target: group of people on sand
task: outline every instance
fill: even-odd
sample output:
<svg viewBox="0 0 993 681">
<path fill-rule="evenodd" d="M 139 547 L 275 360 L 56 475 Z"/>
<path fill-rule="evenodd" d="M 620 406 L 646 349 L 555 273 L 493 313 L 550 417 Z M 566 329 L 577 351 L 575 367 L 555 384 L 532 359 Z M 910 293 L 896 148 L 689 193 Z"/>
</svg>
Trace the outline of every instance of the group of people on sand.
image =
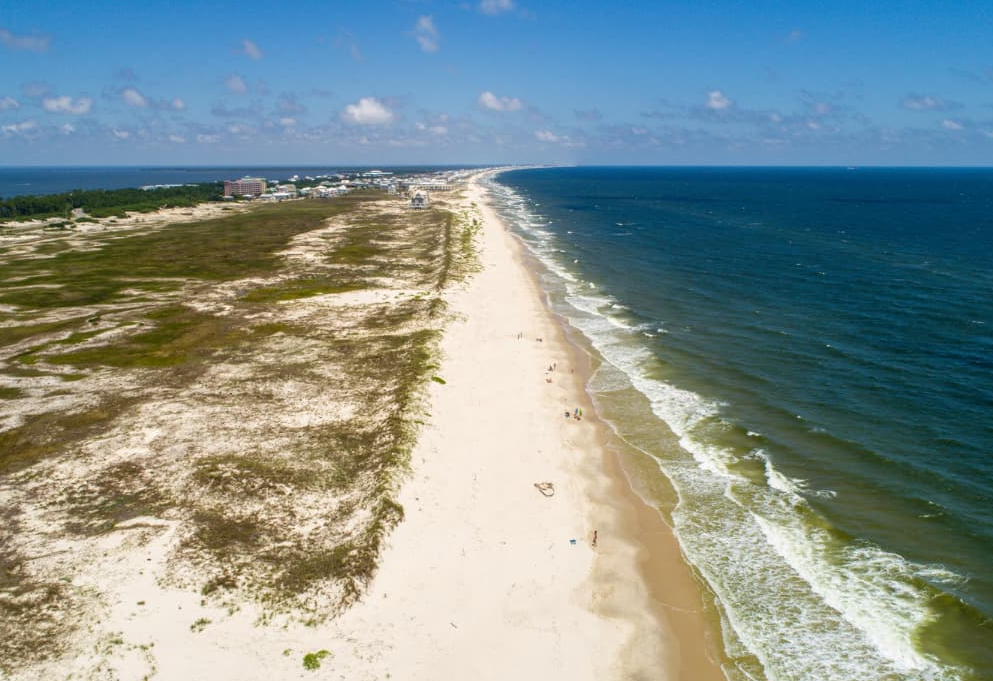
<svg viewBox="0 0 993 681">
<path fill-rule="evenodd" d="M 578 421 L 582 420 L 583 412 L 582 408 L 577 406 L 572 412 L 565 410 L 564 415 L 566 419 L 572 418 Z M 598 544 L 598 531 L 594 529 L 592 538 L 591 547 L 596 548 Z M 555 371 L 558 364 L 554 362 L 546 368 L 546 373 L 551 373 Z M 517 333 L 517 340 L 524 339 L 524 332 Z M 550 377 L 546 376 L 546 382 L 551 383 L 552 381 Z M 536 341 L 541 342 L 543 338 L 537 337 Z M 576 540 L 572 540 L 574 544 Z"/>
</svg>

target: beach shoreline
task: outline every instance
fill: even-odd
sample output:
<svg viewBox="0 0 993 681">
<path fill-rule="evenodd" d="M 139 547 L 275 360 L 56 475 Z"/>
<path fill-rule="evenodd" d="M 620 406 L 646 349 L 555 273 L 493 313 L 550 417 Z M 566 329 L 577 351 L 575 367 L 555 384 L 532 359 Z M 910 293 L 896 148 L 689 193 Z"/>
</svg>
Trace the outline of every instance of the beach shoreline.
<svg viewBox="0 0 993 681">
<path fill-rule="evenodd" d="M 337 641 L 376 641 L 374 654 L 337 654 L 332 664 L 348 678 L 373 678 L 389 670 L 410 680 L 467 676 L 484 679 L 648 679 L 721 681 L 725 678 L 714 658 L 701 612 L 702 596 L 663 518 L 634 493 L 609 442 L 612 433 L 597 417 L 585 386 L 592 369 L 591 356 L 566 338 L 566 326 L 548 308 L 525 247 L 497 215 L 482 181 L 491 171 L 472 178 L 463 208 L 477 212 L 484 225 L 479 237 L 480 272 L 447 298 L 454 318 L 441 341 L 440 379 L 429 388 L 430 415 L 413 451 L 411 472 L 398 494 L 407 516 L 391 535 L 378 572 L 363 600 L 331 624 Z M 542 483 L 552 483 L 552 497 L 536 488 Z"/>
<path fill-rule="evenodd" d="M 486 216 L 509 236 L 507 244 L 523 270 L 536 297 L 540 299 L 544 313 L 556 324 L 555 342 L 561 344 L 575 370 L 570 388 L 580 401 L 594 433 L 588 448 L 600 459 L 587 472 L 587 492 L 591 516 L 589 523 L 607 528 L 618 550 L 598 553 L 589 579 L 595 611 L 603 616 L 644 622 L 651 619 L 657 628 L 653 632 L 642 629 L 628 641 L 620 655 L 624 678 L 654 678 L 722 681 L 726 678 L 718 661 L 722 656 L 717 621 L 708 621 L 703 611 L 703 588 L 682 555 L 678 541 L 659 511 L 636 490 L 636 471 L 627 468 L 618 449 L 626 447 L 610 426 L 596 416 L 595 403 L 585 388 L 598 362 L 581 340 L 581 333 L 551 309 L 540 282 L 541 263 L 529 253 L 523 241 L 497 217 L 491 205 L 486 205 Z M 623 593 L 607 600 L 596 595 L 612 592 L 619 581 L 627 581 Z M 484 203 L 491 201 L 487 192 L 482 198 Z"/>
</svg>

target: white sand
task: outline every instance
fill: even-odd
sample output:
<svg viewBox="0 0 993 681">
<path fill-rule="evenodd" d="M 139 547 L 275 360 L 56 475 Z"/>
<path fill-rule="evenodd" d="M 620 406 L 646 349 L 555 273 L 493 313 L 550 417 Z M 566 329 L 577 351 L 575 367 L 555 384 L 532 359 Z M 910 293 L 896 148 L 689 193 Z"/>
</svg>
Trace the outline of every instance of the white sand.
<svg viewBox="0 0 993 681">
<path fill-rule="evenodd" d="M 342 670 L 342 678 L 383 678 L 386 672 L 403 679 L 619 679 L 652 663 L 663 636 L 642 599 L 644 593 L 634 561 L 635 548 L 604 534 L 613 512 L 592 502 L 591 490 L 601 472 L 602 455 L 592 422 L 564 418 L 564 412 L 580 405 L 589 413 L 577 376 L 570 373 L 571 356 L 519 257 L 519 246 L 485 205 L 481 272 L 450 303 L 465 320 L 453 324 L 443 340 L 442 384 L 431 390 L 432 417 L 413 454 L 413 476 L 400 495 L 408 517 L 393 534 L 368 598 L 336 622 L 341 634 L 372 645 L 362 658 L 329 643 L 336 656 L 326 666 Z M 597 556 L 613 575 L 608 589 L 592 576 Z M 538 482 L 553 482 L 556 495 L 545 498 L 533 485 Z M 483 191 L 474 185 L 469 199 L 482 204 Z M 637 640 L 643 645 L 637 656 L 624 650 Z M 590 546 L 594 528 L 601 534 L 596 551 Z"/>
<path fill-rule="evenodd" d="M 314 627 L 257 623 L 258 613 L 249 605 L 230 612 L 201 604 L 199 594 L 161 585 L 156 579 L 174 539 L 173 530 L 148 530 L 156 537 L 127 562 L 107 571 L 93 588 L 112 597 L 103 631 L 121 631 L 120 640 L 94 641 L 94 654 L 61 671 L 76 678 L 161 679 L 165 680 L 322 678 L 347 680 L 542 679 L 696 678 L 680 666 L 678 644 L 657 616 L 639 572 L 639 546 L 623 537 L 621 516 L 632 511 L 613 507 L 618 473 L 608 474 L 598 431 L 578 374 L 571 373 L 573 356 L 522 263 L 519 245 L 488 208 L 482 205 L 485 225 L 481 237 L 483 270 L 449 300 L 459 319 L 450 325 L 442 343 L 444 385 L 431 383 L 430 416 L 412 456 L 412 474 L 399 495 L 407 516 L 389 538 L 380 569 L 363 601 L 338 618 Z M 303 669 L 303 654 L 326 649 L 331 653 L 314 672 Z M 533 485 L 539 482 L 553 482 L 556 494 L 545 498 Z M 582 422 L 563 417 L 579 405 L 588 413 Z M 482 204 L 483 190 L 474 184 L 468 199 Z M 211 621 L 198 632 L 190 625 L 201 617 Z M 595 528 L 600 534 L 598 547 L 590 546 Z"/>
</svg>

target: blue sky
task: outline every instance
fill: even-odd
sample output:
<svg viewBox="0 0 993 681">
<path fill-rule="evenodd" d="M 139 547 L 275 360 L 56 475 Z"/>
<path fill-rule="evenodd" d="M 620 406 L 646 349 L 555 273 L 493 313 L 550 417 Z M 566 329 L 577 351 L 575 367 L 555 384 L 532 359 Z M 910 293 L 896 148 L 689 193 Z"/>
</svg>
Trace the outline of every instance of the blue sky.
<svg viewBox="0 0 993 681">
<path fill-rule="evenodd" d="M 364 2 L 95 3 L 17 0 L 0 5 L 0 165 L 131 164 L 329 164 L 512 163 L 993 165 L 993 2 L 742 2 L 706 0 L 690 3 L 497 0 Z"/>
</svg>

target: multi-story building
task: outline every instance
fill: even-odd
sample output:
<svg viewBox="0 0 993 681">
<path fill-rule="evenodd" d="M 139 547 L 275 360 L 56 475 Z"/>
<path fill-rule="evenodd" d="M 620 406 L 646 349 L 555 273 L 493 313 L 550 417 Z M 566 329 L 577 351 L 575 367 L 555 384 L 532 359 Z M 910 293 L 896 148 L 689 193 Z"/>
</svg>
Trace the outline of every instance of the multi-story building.
<svg viewBox="0 0 993 681">
<path fill-rule="evenodd" d="M 228 196 L 235 196 L 250 195 L 257 196 L 266 192 L 267 184 L 265 179 L 245 177 L 239 180 L 229 181 L 224 181 L 224 194 Z"/>
</svg>

